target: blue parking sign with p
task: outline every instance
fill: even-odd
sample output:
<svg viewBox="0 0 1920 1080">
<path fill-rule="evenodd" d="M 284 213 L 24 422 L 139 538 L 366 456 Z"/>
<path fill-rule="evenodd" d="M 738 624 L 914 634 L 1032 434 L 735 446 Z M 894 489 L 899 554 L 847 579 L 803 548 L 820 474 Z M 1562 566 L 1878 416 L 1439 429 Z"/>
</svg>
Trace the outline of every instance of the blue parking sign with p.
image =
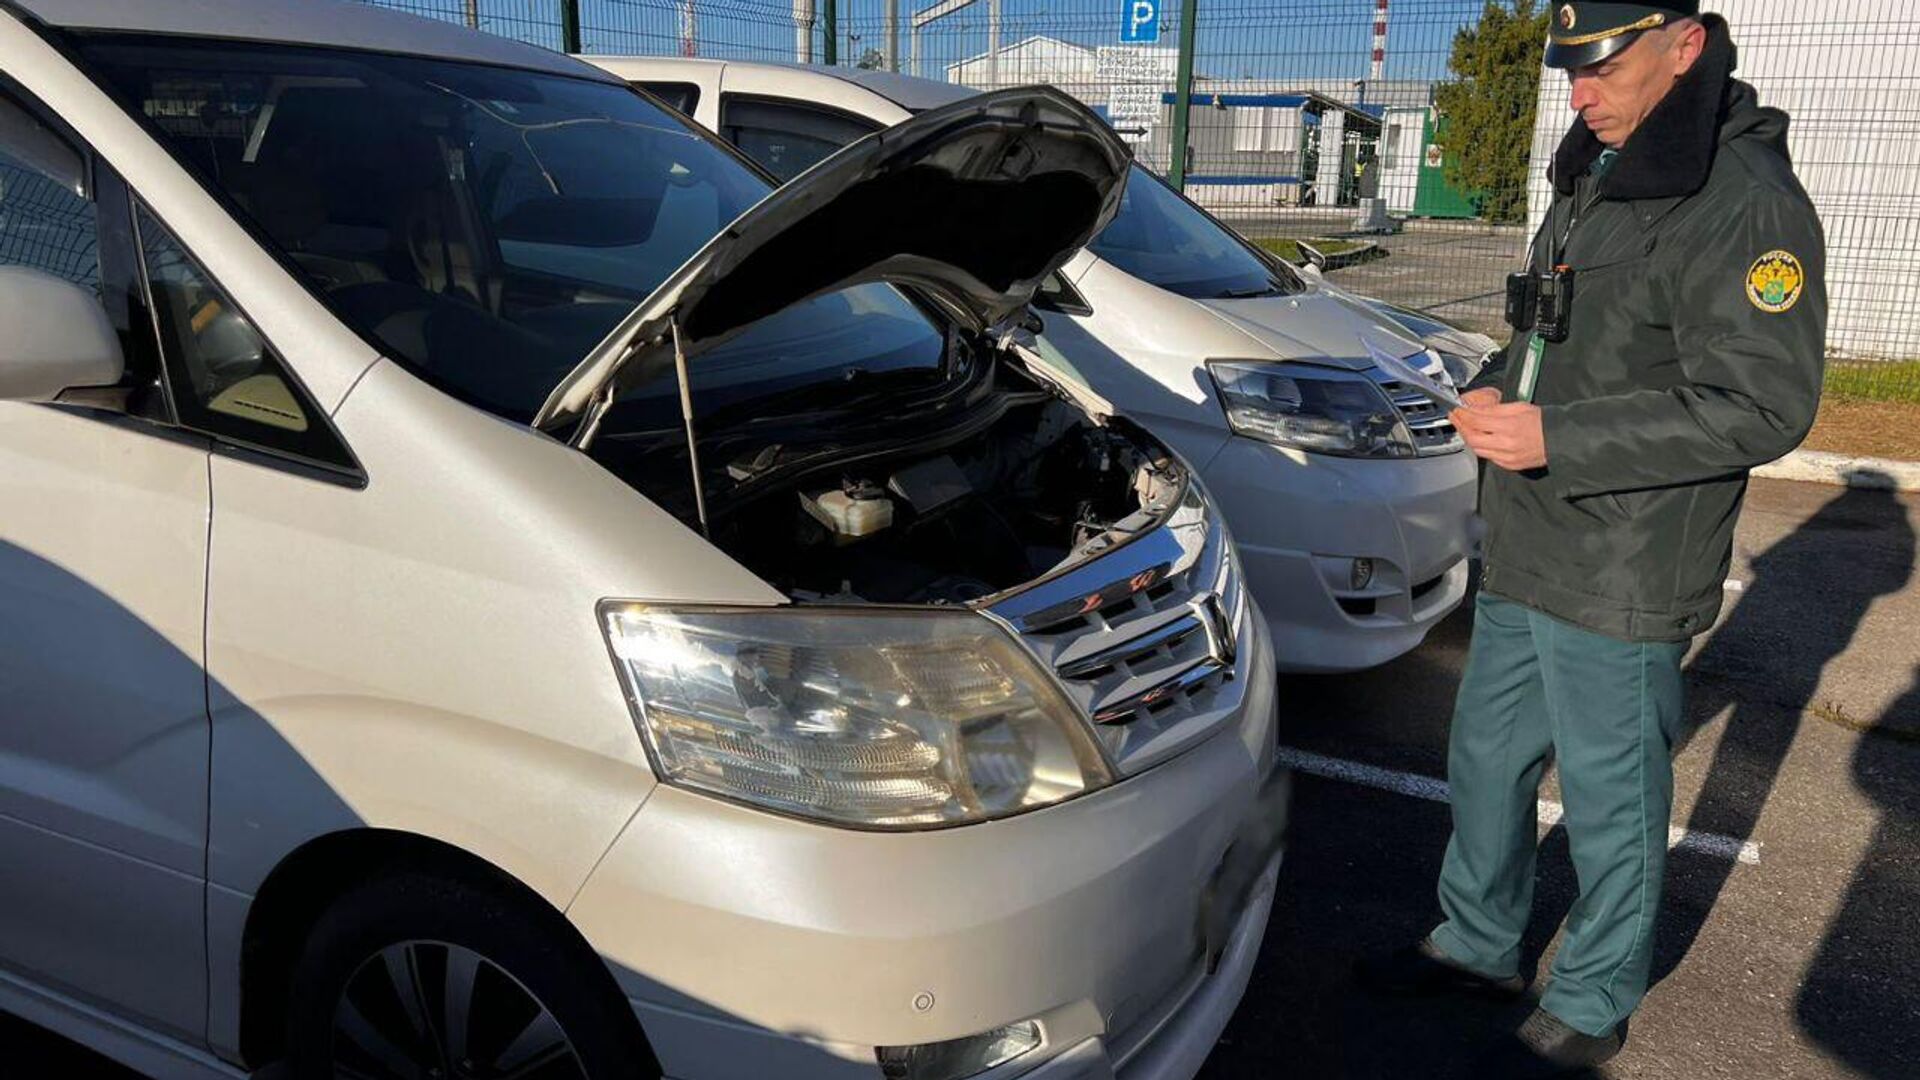
<svg viewBox="0 0 1920 1080">
<path fill-rule="evenodd" d="M 1159 34 L 1159 12 L 1160 0 L 1123 0 L 1124 5 L 1121 26 L 1120 40 L 1125 43 L 1157 42 Z"/>
</svg>

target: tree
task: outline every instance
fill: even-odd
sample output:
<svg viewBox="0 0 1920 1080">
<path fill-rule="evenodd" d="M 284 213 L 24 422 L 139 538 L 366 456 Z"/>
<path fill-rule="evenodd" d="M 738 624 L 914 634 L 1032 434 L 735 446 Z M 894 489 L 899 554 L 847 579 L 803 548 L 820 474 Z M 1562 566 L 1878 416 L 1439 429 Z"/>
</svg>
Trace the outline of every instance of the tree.
<svg viewBox="0 0 1920 1080">
<path fill-rule="evenodd" d="M 1455 32 L 1449 64 L 1454 80 L 1437 87 L 1434 102 L 1446 125 L 1445 179 L 1458 190 L 1471 193 L 1482 217 L 1495 222 L 1521 221 L 1526 214 L 1528 169 L 1542 65 L 1542 51 L 1553 9 L 1534 0 L 1487 0 L 1480 21 Z"/>
</svg>

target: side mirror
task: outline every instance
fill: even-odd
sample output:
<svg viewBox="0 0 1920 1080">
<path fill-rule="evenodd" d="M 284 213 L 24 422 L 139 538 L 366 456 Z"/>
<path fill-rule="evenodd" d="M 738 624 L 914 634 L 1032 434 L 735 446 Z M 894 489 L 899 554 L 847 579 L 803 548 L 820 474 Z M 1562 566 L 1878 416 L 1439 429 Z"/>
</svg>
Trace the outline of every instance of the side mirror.
<svg viewBox="0 0 1920 1080">
<path fill-rule="evenodd" d="M 1297 267 L 1298 271 L 1303 278 L 1314 284 L 1321 284 L 1325 279 L 1320 265 L 1310 262 Z"/>
<path fill-rule="evenodd" d="M 0 400 L 53 401 L 68 389 L 110 386 L 122 380 L 125 364 L 119 341 L 96 295 L 88 289 L 38 270 L 17 266 L 0 266 L 0 327 L 8 328 L 0 341 Z"/>
<path fill-rule="evenodd" d="M 1328 264 L 1328 256 L 1316 247 L 1304 241 L 1295 240 L 1296 246 L 1306 261 L 1305 265 L 1312 268 L 1316 271 L 1324 271 Z"/>
</svg>

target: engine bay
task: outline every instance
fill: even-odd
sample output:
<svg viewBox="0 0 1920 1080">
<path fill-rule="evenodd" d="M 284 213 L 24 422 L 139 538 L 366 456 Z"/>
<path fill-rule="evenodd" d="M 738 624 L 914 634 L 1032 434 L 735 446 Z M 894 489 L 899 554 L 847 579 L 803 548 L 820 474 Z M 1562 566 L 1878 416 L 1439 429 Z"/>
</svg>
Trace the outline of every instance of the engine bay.
<svg viewBox="0 0 1920 1080">
<path fill-rule="evenodd" d="M 709 539 L 752 571 L 800 603 L 959 605 L 1010 591 L 1154 526 L 1179 502 L 1187 485 L 1183 468 L 1157 442 L 1123 419 L 1096 420 L 1004 359 L 1002 381 L 1024 385 L 993 388 L 961 415 L 931 426 L 921 417 L 910 440 L 876 451 L 875 443 L 833 432 L 831 452 L 806 455 L 807 465 L 768 484 L 757 467 L 773 456 L 796 454 L 790 443 L 735 457 L 724 467 L 706 466 Z M 596 456 L 654 500 L 687 518 L 690 479 L 663 486 L 658 460 L 645 470 L 626 468 L 596 452 Z"/>
</svg>

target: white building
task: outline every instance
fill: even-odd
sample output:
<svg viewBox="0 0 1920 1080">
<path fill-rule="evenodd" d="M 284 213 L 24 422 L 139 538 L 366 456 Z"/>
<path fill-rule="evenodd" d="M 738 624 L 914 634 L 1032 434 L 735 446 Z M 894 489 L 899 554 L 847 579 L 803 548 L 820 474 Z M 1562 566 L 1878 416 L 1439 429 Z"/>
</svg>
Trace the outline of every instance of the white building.
<svg viewBox="0 0 1920 1080">
<path fill-rule="evenodd" d="M 985 89 L 1038 84 L 1046 84 L 1073 92 L 1075 87 L 1104 87 L 1109 80 L 1099 75 L 1099 49 L 1043 35 L 1034 35 L 1002 47 L 997 54 L 983 53 L 946 65 L 946 77 L 948 82 Z M 1177 69 L 1178 49 L 1165 46 L 1128 46 L 1126 51 L 1140 57 L 1143 63 L 1172 83 Z"/>
<path fill-rule="evenodd" d="M 1740 57 L 1735 77 L 1754 84 L 1763 104 L 1782 108 L 1790 114 L 1789 142 L 1798 175 L 1822 217 L 1829 251 L 1828 285 L 1831 302 L 1829 350 L 1836 357 L 1911 358 L 1920 353 L 1920 262 L 1912 254 L 1920 245 L 1920 67 L 1914 63 L 1912 41 L 1887 31 L 1911 20 L 1912 6 L 1902 0 L 1824 0 L 1816 7 L 1799 0 L 1717 0 L 1710 6 L 1728 19 Z M 1537 228 L 1551 197 L 1544 170 L 1572 118 L 1565 75 L 1549 69 L 1542 81 L 1532 159 L 1531 222 Z"/>
<path fill-rule="evenodd" d="M 1426 145 L 1425 135 L 1430 109 L 1423 103 L 1417 106 L 1393 106 L 1388 108 L 1383 118 L 1383 129 L 1379 144 L 1380 196 L 1386 199 L 1390 213 L 1409 216 L 1416 208 Z"/>
<path fill-rule="evenodd" d="M 1355 146 L 1378 139 L 1381 114 L 1391 105 L 1427 106 L 1433 84 L 1423 81 L 1232 79 L 1197 72 L 1194 81 L 1189 127 L 1188 194 L 1204 205 L 1219 208 L 1332 203 L 1344 180 L 1350 189 Z M 1170 167 L 1178 51 L 1166 46 L 1089 47 L 1038 34 L 1003 47 L 995 54 L 980 54 L 946 65 L 947 81 L 983 89 L 1045 82 L 1072 94 L 1103 114 L 1133 143 L 1141 160 L 1162 173 Z"/>
</svg>

